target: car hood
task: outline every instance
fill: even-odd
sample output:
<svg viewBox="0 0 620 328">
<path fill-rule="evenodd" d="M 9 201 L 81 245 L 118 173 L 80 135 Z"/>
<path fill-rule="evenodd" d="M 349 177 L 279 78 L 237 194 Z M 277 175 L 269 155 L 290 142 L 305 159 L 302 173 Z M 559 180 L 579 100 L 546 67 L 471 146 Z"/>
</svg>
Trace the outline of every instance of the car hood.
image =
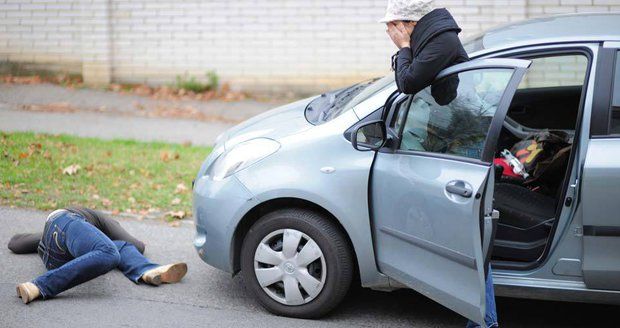
<svg viewBox="0 0 620 328">
<path fill-rule="evenodd" d="M 305 109 L 307 105 L 314 97 L 310 97 L 268 111 L 241 123 L 226 131 L 219 142 L 224 142 L 224 148 L 228 149 L 241 142 L 260 137 L 268 138 L 276 140 L 284 137 L 302 132 L 314 126 L 308 122 L 305 117 Z"/>
</svg>

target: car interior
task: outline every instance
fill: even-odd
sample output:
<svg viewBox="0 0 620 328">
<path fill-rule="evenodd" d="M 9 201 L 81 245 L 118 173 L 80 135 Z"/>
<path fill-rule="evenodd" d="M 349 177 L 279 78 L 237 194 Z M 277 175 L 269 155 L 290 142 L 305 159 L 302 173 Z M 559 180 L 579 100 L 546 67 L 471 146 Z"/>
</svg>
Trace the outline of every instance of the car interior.
<svg viewBox="0 0 620 328">
<path fill-rule="evenodd" d="M 509 108 L 497 145 L 494 162 L 495 170 L 494 208 L 500 212 L 491 259 L 496 262 L 533 262 L 542 257 L 561 209 L 560 203 L 565 186 L 579 112 L 588 63 L 587 58 L 581 54 L 569 54 L 526 59 L 532 60 L 532 64 L 516 92 Z"/>
</svg>

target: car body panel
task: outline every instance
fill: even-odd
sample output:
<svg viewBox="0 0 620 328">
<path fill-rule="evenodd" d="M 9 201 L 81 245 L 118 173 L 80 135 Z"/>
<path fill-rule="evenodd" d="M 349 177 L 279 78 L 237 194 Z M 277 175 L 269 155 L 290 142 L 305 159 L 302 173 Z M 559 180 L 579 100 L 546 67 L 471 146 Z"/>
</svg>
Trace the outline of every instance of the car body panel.
<svg viewBox="0 0 620 328">
<path fill-rule="evenodd" d="M 367 198 L 369 170 L 375 153 L 356 151 L 342 135 L 343 131 L 359 120 L 353 111 L 349 111 L 327 124 L 319 125 L 310 130 L 279 139 L 282 148 L 275 154 L 252 166 L 252 170 L 242 170 L 236 174 L 239 179 L 254 195 L 260 203 L 279 198 L 297 198 L 309 201 L 323 208 L 333 215 L 345 229 L 351 241 L 358 260 L 361 281 L 364 286 L 389 287 L 387 278 L 377 271 L 371 236 Z"/>
<path fill-rule="evenodd" d="M 378 153 L 373 167 L 372 184 L 372 211 L 378 266 L 382 272 L 439 303 L 477 322 L 483 322 L 485 301 L 484 258 L 480 233 L 481 199 L 473 196 L 468 198 L 450 194 L 445 191 L 445 186 L 457 180 L 463 181 L 474 194 L 482 194 L 487 185 L 490 169 L 489 165 L 461 162 L 448 159 L 401 154 Z"/>
<path fill-rule="evenodd" d="M 620 212 L 620 202 L 618 202 L 618 190 L 620 190 L 620 139 L 614 138 L 590 140 L 584 168 L 582 190 L 583 212 L 583 275 L 586 286 L 590 288 L 620 290 L 620 253 L 610 250 L 620 250 L 620 220 L 617 219 Z"/>
<path fill-rule="evenodd" d="M 229 149 L 239 143 L 253 138 L 264 137 L 275 139 L 297 133 L 312 128 L 312 125 L 305 119 L 304 112 L 305 107 L 313 98 L 306 98 L 265 112 L 245 121 L 225 132 L 226 136 L 224 142 L 225 149 Z"/>
<path fill-rule="evenodd" d="M 252 195 L 239 181 L 236 177 L 232 176 L 220 181 L 214 181 L 208 177 L 203 176 L 195 180 L 193 196 L 193 210 L 196 229 L 196 234 L 194 238 L 194 246 L 203 260 L 213 266 L 226 272 L 233 273 L 231 258 L 231 241 L 237 224 L 246 213 L 258 204 L 257 200 Z"/>
<path fill-rule="evenodd" d="M 599 41 L 620 41 L 620 13 L 593 13 L 591 14 L 571 14 L 533 19 L 509 24 L 488 30 L 465 41 L 465 50 L 473 57 L 501 50 L 534 45 L 547 45 L 559 43 Z"/>
</svg>

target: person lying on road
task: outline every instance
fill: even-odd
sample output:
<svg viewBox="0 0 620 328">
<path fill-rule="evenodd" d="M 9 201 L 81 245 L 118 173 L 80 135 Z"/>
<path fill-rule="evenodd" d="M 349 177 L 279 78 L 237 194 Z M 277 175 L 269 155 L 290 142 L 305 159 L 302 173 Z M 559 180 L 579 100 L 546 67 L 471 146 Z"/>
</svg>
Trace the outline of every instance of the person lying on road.
<svg viewBox="0 0 620 328">
<path fill-rule="evenodd" d="M 187 265 L 181 262 L 162 266 L 151 262 L 143 254 L 145 245 L 122 228 L 118 222 L 90 209 L 77 207 L 54 210 L 47 218 L 43 233 L 19 234 L 13 236 L 9 242 L 8 247 L 14 253 L 21 254 L 37 252 L 49 271 L 30 282 L 17 285 L 17 294 L 25 304 L 39 298 L 46 299 L 53 297 L 64 291 L 104 274 L 117 267 L 126 277 L 136 283 L 142 282 L 157 286 L 163 283 L 175 283 L 180 281 L 187 272 Z"/>
<path fill-rule="evenodd" d="M 395 72 L 395 81 L 400 92 L 407 94 L 415 94 L 431 85 L 432 94 L 438 104 L 448 104 L 454 97 L 458 81 L 444 81 L 440 83 L 432 84 L 436 77 L 444 68 L 470 60 L 458 37 L 461 30 L 449 12 L 444 8 L 434 8 L 434 0 L 389 0 L 386 15 L 380 22 L 387 24 L 387 33 L 399 50 L 392 58 L 392 68 Z M 491 269 L 489 268 L 486 281 L 486 309 L 485 322 L 487 327 L 498 327 L 497 317 Z M 480 327 L 479 324 L 469 321 L 467 327 Z"/>
</svg>

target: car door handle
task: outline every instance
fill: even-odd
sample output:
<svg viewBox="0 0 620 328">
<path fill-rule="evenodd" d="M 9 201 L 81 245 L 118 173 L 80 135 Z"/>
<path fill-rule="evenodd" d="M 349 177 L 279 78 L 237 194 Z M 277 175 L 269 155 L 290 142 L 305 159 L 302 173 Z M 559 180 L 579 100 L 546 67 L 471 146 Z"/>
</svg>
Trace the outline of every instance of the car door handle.
<svg viewBox="0 0 620 328">
<path fill-rule="evenodd" d="M 464 186 L 450 184 L 446 186 L 446 191 L 449 193 L 458 195 L 466 198 L 470 198 L 472 196 L 473 192 L 473 191 Z"/>
</svg>

